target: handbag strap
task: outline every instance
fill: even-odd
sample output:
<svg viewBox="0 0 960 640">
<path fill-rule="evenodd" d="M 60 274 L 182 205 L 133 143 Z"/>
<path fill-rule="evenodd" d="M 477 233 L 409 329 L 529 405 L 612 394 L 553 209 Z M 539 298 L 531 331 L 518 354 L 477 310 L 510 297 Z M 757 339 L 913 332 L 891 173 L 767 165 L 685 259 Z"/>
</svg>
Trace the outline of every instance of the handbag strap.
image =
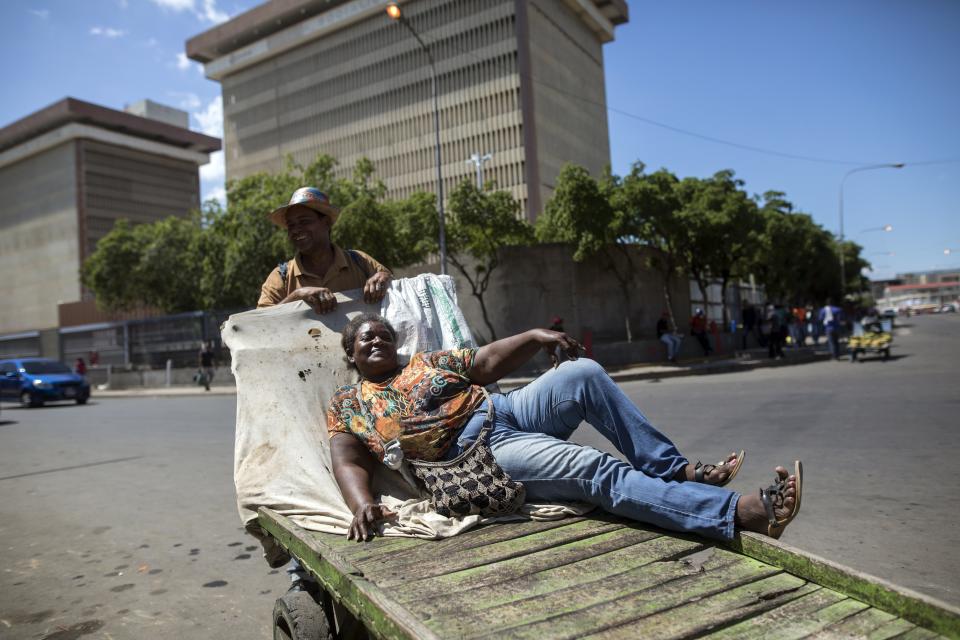
<svg viewBox="0 0 960 640">
<path fill-rule="evenodd" d="M 400 452 L 402 463 L 402 452 L 399 448 L 399 438 L 387 442 L 376 429 L 369 410 L 363 400 L 361 394 L 361 387 L 363 379 L 355 385 L 355 395 L 361 414 L 368 429 L 379 442 L 384 453 L 383 463 L 390 468 L 395 470 L 400 464 L 391 465 L 387 460 L 388 449 Z M 454 461 L 469 453 L 477 443 L 483 441 L 492 428 L 495 412 L 494 406 L 488 392 L 483 386 L 477 385 L 480 389 L 487 404 L 487 414 L 477 438 L 472 445 L 462 452 Z M 417 461 L 418 465 L 430 466 L 437 465 L 449 465 L 453 460 L 433 463 L 426 461 Z"/>
</svg>

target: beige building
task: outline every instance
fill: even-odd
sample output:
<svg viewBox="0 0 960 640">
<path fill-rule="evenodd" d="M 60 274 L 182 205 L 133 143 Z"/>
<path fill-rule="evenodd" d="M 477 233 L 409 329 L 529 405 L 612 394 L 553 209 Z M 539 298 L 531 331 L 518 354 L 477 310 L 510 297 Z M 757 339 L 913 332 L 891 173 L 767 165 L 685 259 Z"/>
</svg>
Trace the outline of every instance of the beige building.
<svg viewBox="0 0 960 640">
<path fill-rule="evenodd" d="M 79 267 L 118 218 L 125 218 L 137 224 L 176 215 L 185 215 L 200 205 L 198 167 L 208 161 L 208 154 L 220 148 L 220 140 L 187 130 L 187 113 L 145 101 L 131 105 L 126 113 L 70 98 L 65 99 L 0 129 L 0 275 L 0 354 L 59 356 L 59 305 L 81 302 L 84 296 L 79 279 Z"/>
<path fill-rule="evenodd" d="M 227 179 L 240 178 L 259 171 L 278 172 L 287 156 L 304 165 L 323 152 L 339 160 L 341 175 L 348 176 L 358 158 L 371 158 L 391 197 L 405 197 L 417 190 L 436 191 L 435 147 L 430 68 L 425 54 L 409 31 L 385 15 L 386 0 L 272 0 L 187 41 L 187 56 L 205 65 L 205 74 L 222 84 Z M 408 0 L 399 3 L 407 20 L 429 46 L 438 72 L 444 188 L 446 193 L 464 178 L 474 178 L 476 167 L 468 161 L 472 154 L 493 154 L 484 167 L 484 181 L 493 180 L 521 200 L 531 221 L 541 211 L 562 165 L 573 161 L 598 174 L 610 160 L 605 98 L 603 44 L 614 39 L 614 27 L 628 20 L 626 0 Z"/>
</svg>

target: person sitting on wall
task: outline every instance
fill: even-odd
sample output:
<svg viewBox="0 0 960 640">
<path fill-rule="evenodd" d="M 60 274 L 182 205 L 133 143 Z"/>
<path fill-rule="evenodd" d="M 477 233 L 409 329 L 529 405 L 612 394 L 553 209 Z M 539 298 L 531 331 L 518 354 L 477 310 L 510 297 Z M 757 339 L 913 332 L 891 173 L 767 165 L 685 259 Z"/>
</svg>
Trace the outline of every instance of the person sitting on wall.
<svg viewBox="0 0 960 640">
<path fill-rule="evenodd" d="M 661 316 L 656 325 L 657 338 L 667 346 L 667 358 L 669 362 L 676 363 L 682 340 L 681 336 L 671 331 L 669 321 L 669 313 L 665 310 Z"/>
<path fill-rule="evenodd" d="M 364 252 L 350 249 L 345 250 L 333 244 L 330 238 L 331 229 L 339 214 L 339 210 L 331 205 L 326 194 L 313 187 L 301 187 L 294 192 L 287 205 L 280 207 L 269 214 L 270 221 L 286 230 L 288 238 L 296 250 L 294 259 L 279 265 L 269 275 L 263 284 L 257 307 L 265 307 L 300 300 L 306 301 L 317 313 L 328 313 L 336 307 L 335 292 L 362 288 L 364 301 L 371 304 L 381 302 L 392 275 L 389 269 Z"/>
<path fill-rule="evenodd" d="M 396 515 L 374 498 L 371 482 L 375 465 L 396 457 L 432 461 L 453 460 L 482 434 L 500 467 L 515 481 L 523 483 L 527 499 L 534 501 L 577 501 L 591 503 L 611 513 L 675 531 L 689 532 L 729 541 L 739 528 L 778 538 L 799 511 L 802 486 L 802 464 L 795 461 L 793 474 L 777 465 L 774 484 L 758 493 L 741 494 L 722 488 L 738 474 L 744 453 L 732 453 L 717 465 L 691 465 L 668 438 L 656 429 L 596 361 L 578 357 L 583 347 L 565 333 L 536 328 L 477 348 L 416 353 L 404 367 L 398 362 L 396 329 L 383 317 L 365 312 L 348 321 L 341 338 L 348 365 L 359 372 L 360 383 L 339 387 L 329 405 L 327 419 L 333 475 L 354 517 L 348 531 L 348 539 L 369 540 L 380 522 Z M 494 383 L 521 367 L 540 350 L 564 352 L 569 358 L 521 389 L 505 394 L 492 394 L 489 404 L 481 387 Z M 587 421 L 614 445 L 629 461 L 568 441 L 581 421 Z"/>
</svg>

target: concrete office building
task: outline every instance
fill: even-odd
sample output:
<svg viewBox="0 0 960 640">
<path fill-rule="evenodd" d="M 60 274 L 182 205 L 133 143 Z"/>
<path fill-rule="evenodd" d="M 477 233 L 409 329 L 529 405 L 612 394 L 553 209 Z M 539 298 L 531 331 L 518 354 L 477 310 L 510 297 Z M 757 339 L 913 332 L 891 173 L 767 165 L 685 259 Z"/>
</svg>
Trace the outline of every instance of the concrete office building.
<svg viewBox="0 0 960 640">
<path fill-rule="evenodd" d="M 436 179 L 431 74 L 426 56 L 411 33 L 385 15 L 386 0 L 272 0 L 187 41 L 187 56 L 204 64 L 206 76 L 222 83 L 227 179 L 241 178 L 256 172 L 281 170 L 287 155 L 304 165 L 323 152 L 338 159 L 340 175 L 348 176 L 358 158 L 371 158 L 391 197 L 405 197 L 417 190 L 436 191 Z M 511 191 L 521 201 L 530 220 L 541 211 L 563 163 L 578 163 L 597 174 L 610 162 L 602 45 L 614 39 L 614 27 L 628 20 L 626 0 L 409 0 L 400 3 L 404 15 L 430 48 L 436 62 L 439 84 L 442 155 L 445 193 L 477 170 L 466 161 L 474 153 L 494 155 L 484 167 L 484 177 Z"/>
<path fill-rule="evenodd" d="M 117 220 L 123 217 L 135 223 L 150 222 L 173 215 L 185 215 L 200 205 L 199 166 L 208 162 L 208 154 L 221 148 L 219 139 L 187 130 L 187 114 L 146 100 L 129 107 L 133 113 L 114 110 L 71 98 L 67 98 L 0 129 L 0 274 L 0 354 L 59 356 L 59 306 L 63 303 L 81 303 L 84 297 L 79 278 L 79 267 Z M 86 307 L 94 308 L 87 294 Z"/>
</svg>

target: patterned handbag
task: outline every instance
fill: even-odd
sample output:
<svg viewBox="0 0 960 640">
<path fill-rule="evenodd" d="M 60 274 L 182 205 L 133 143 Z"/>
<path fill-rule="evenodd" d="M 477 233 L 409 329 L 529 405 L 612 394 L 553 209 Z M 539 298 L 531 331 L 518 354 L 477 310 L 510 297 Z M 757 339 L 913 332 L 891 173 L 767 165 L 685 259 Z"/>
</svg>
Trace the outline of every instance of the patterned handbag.
<svg viewBox="0 0 960 640">
<path fill-rule="evenodd" d="M 438 514 L 447 517 L 463 517 L 469 515 L 499 516 L 512 514 L 522 506 L 525 500 L 525 489 L 522 483 L 512 480 L 497 462 L 486 441 L 494 420 L 494 406 L 486 390 L 482 388 L 487 404 L 487 416 L 476 440 L 456 458 L 448 461 L 431 462 L 419 460 L 406 460 L 410 471 L 427 491 L 431 505 Z M 395 440 L 383 444 L 384 452 L 399 453 L 399 443 Z M 399 459 L 389 464 L 385 457 L 385 465 L 400 471 Z M 358 385 L 358 400 L 364 414 L 368 412 L 360 398 Z"/>
</svg>

